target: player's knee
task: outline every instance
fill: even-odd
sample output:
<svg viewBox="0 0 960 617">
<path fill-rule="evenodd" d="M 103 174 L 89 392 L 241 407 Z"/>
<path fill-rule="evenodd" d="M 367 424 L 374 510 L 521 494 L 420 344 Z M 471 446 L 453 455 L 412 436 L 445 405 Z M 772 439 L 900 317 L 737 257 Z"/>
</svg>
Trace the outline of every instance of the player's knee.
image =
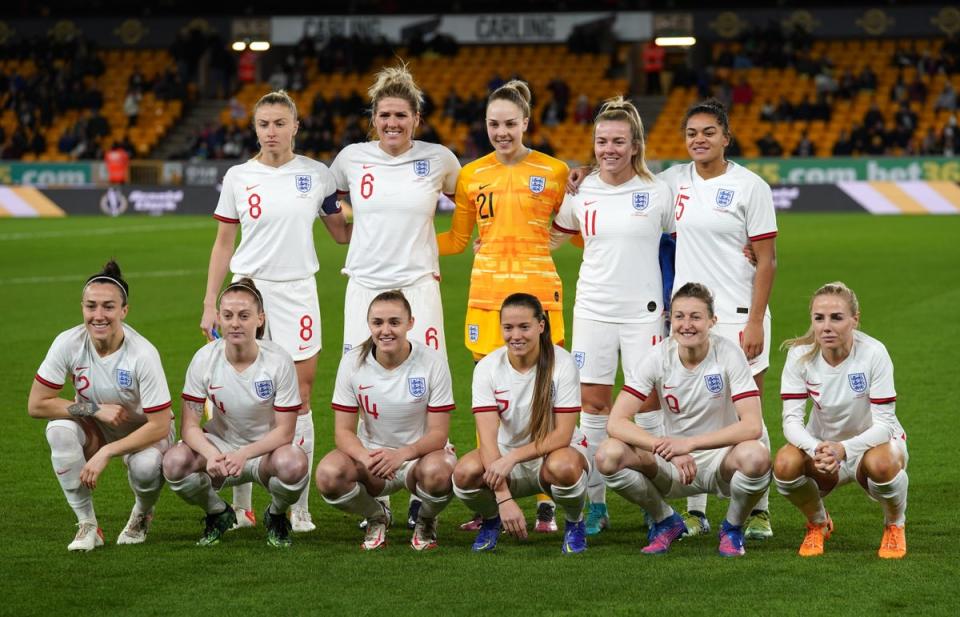
<svg viewBox="0 0 960 617">
<path fill-rule="evenodd" d="M 599 447 L 594 458 L 594 463 L 597 469 L 601 474 L 608 475 L 615 473 L 621 468 L 624 449 L 623 443 L 614 439 L 606 439 Z"/>
<path fill-rule="evenodd" d="M 347 475 L 346 470 L 342 466 L 327 460 L 323 460 L 318 464 L 315 475 L 315 483 L 319 492 L 326 496 L 332 496 L 337 495 L 343 492 L 343 488 L 347 482 Z"/>
<path fill-rule="evenodd" d="M 770 460 L 769 451 L 758 441 L 748 441 L 738 445 L 738 455 L 739 465 L 741 472 L 749 476 L 754 477 L 760 476 L 766 473 L 770 470 Z"/>
<path fill-rule="evenodd" d="M 468 456 L 458 462 L 454 469 L 453 478 L 453 482 L 459 487 L 463 489 L 475 489 L 481 487 L 484 468 L 478 456 L 472 457 Z"/>
<path fill-rule="evenodd" d="M 569 486 L 575 484 L 580 478 L 584 470 L 578 454 L 574 451 L 569 451 L 565 450 L 557 451 L 548 456 L 544 464 L 545 470 L 551 480 L 551 484 L 562 486 Z"/>
<path fill-rule="evenodd" d="M 192 459 L 192 451 L 184 444 L 179 444 L 168 450 L 163 456 L 162 461 L 162 472 L 167 481 L 180 481 L 190 473 L 190 466 Z"/>
<path fill-rule="evenodd" d="M 444 494 L 449 493 L 452 488 L 452 476 L 453 470 L 450 465 L 440 457 L 434 458 L 422 462 L 418 471 L 418 483 L 423 489 L 432 494 Z"/>
<path fill-rule="evenodd" d="M 75 430 L 70 427 L 56 425 L 52 421 L 45 430 L 45 435 L 51 450 L 55 452 L 67 450 L 82 449 L 82 445 Z"/>
<path fill-rule="evenodd" d="M 128 471 L 130 479 L 139 484 L 149 484 L 157 481 L 161 475 L 162 457 L 161 453 L 155 448 L 151 447 L 130 456 L 128 460 Z"/>
<path fill-rule="evenodd" d="M 276 477 L 282 482 L 286 484 L 295 484 L 302 480 L 308 473 L 308 463 L 305 454 L 298 448 L 289 445 L 285 445 L 275 451 L 271 456 Z"/>
<path fill-rule="evenodd" d="M 787 444 L 778 451 L 774 463 L 774 475 L 778 478 L 784 481 L 791 481 L 796 479 L 804 473 L 804 468 L 805 464 L 803 452 L 794 446 Z"/>
<path fill-rule="evenodd" d="M 865 453 L 862 464 L 867 477 L 875 482 L 882 483 L 890 482 L 899 472 L 902 467 L 899 460 L 895 457 L 888 443 L 872 448 Z"/>
</svg>

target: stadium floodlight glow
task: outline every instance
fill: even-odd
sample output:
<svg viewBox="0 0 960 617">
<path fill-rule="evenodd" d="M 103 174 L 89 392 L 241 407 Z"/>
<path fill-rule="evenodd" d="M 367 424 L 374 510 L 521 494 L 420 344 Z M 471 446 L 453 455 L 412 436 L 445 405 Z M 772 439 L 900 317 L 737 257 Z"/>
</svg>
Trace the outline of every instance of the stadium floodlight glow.
<svg viewBox="0 0 960 617">
<path fill-rule="evenodd" d="M 662 47 L 671 46 L 679 46 L 688 47 L 696 44 L 696 39 L 692 36 L 664 36 L 655 38 L 655 44 Z"/>
<path fill-rule="evenodd" d="M 249 44 L 249 48 L 253 51 L 266 51 L 270 49 L 270 43 L 267 41 L 253 41 Z"/>
<path fill-rule="evenodd" d="M 240 52 L 244 51 L 247 45 L 245 41 L 240 40 L 233 42 L 231 47 L 233 51 Z"/>
</svg>

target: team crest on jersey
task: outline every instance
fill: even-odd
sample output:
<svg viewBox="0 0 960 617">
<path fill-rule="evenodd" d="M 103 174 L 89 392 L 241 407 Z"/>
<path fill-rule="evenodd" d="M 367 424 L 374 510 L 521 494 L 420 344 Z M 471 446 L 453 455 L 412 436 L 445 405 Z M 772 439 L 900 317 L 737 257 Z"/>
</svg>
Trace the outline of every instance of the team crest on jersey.
<svg viewBox="0 0 960 617">
<path fill-rule="evenodd" d="M 421 398 L 426 392 L 426 382 L 424 377 L 413 377 L 408 379 L 408 386 L 410 394 L 416 398 Z"/>
<path fill-rule="evenodd" d="M 257 381 L 254 384 L 256 393 L 258 397 L 265 400 L 271 397 L 274 392 L 274 388 L 272 380 Z"/>
<path fill-rule="evenodd" d="M 574 359 L 578 369 L 582 369 L 584 365 L 585 361 L 585 352 L 579 351 L 574 351 Z"/>
<path fill-rule="evenodd" d="M 645 210 L 649 205 L 649 192 L 633 192 L 632 195 L 632 203 L 633 207 L 636 211 L 641 212 Z"/>
<path fill-rule="evenodd" d="M 720 374 L 709 374 L 704 377 L 707 388 L 711 393 L 716 394 L 721 392 L 723 388 L 723 380 Z"/>
<path fill-rule="evenodd" d="M 343 346 L 343 353 L 344 355 L 349 352 L 352 348 L 352 345 L 350 344 L 346 344 L 346 342 Z"/>
<path fill-rule="evenodd" d="M 479 338 L 479 325 L 475 324 L 468 324 L 468 336 L 471 343 L 476 343 Z"/>
<path fill-rule="evenodd" d="M 857 393 L 862 393 L 866 391 L 867 387 L 867 381 L 864 373 L 852 373 L 848 375 L 848 380 L 852 390 Z"/>
<path fill-rule="evenodd" d="M 545 189 L 546 181 L 545 177 L 541 176 L 530 176 L 529 181 L 529 187 L 532 193 L 536 194 L 541 193 Z"/>
<path fill-rule="evenodd" d="M 734 191 L 729 189 L 722 189 L 722 188 L 717 191 L 716 200 L 717 206 L 722 207 L 726 207 L 730 206 L 733 202 L 734 195 Z"/>
<path fill-rule="evenodd" d="M 309 175 L 296 175 L 295 182 L 297 190 L 301 193 L 307 193 L 311 191 L 312 185 L 312 177 Z"/>
<path fill-rule="evenodd" d="M 116 375 L 117 383 L 120 388 L 127 389 L 133 386 L 133 381 L 132 374 L 130 370 L 122 369 L 116 369 Z"/>
<path fill-rule="evenodd" d="M 430 161 L 425 159 L 420 159 L 413 162 L 414 171 L 416 176 L 421 177 L 425 177 L 429 175 L 430 171 Z"/>
</svg>

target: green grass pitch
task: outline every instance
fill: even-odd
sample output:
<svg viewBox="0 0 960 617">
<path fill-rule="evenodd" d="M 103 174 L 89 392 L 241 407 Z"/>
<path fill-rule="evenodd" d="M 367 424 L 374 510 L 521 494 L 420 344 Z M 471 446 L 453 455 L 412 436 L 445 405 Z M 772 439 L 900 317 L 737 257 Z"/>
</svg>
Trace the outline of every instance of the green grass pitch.
<svg viewBox="0 0 960 617">
<path fill-rule="evenodd" d="M 953 614 L 958 577 L 957 464 L 952 452 L 960 441 L 957 419 L 957 308 L 960 304 L 960 217 L 894 217 L 784 214 L 779 217 L 778 272 L 772 300 L 774 341 L 779 342 L 806 329 L 808 295 L 823 282 L 842 278 L 862 299 L 862 329 L 886 343 L 895 363 L 899 416 L 909 435 L 911 481 L 907 531 L 909 553 L 903 562 L 885 562 L 875 557 L 883 525 L 879 506 L 851 485 L 826 500 L 838 528 L 821 559 L 801 560 L 795 553 L 802 536 L 802 516 L 775 492 L 770 498 L 775 537 L 763 543 L 748 543 L 746 557 L 727 561 L 716 556 L 716 536 L 678 542 L 667 556 L 647 557 L 638 553 L 644 537 L 639 512 L 615 495 L 610 496 L 613 529 L 591 540 L 586 555 L 562 557 L 559 535 L 533 537 L 522 545 L 504 537 L 495 555 L 470 554 L 471 535 L 454 529 L 469 514 L 456 500 L 442 517 L 439 551 L 418 555 L 408 547 L 409 531 L 395 526 L 386 551 L 361 554 L 355 521 L 326 505 L 311 486 L 311 508 L 319 530 L 295 537 L 293 549 L 281 553 L 266 546 L 263 527 L 230 533 L 218 548 L 197 549 L 201 515 L 165 489 L 146 545 L 122 547 L 113 544 L 133 502 L 120 462 L 112 462 L 93 497 L 108 545 L 89 554 L 70 554 L 64 549 L 74 533 L 73 517 L 52 474 L 42 423 L 27 417 L 26 400 L 32 378 L 55 334 L 79 323 L 81 282 L 111 256 L 117 257 L 131 286 L 129 322 L 160 349 L 177 412 L 186 364 L 202 342 L 198 327 L 208 257 L 216 225 L 207 217 L 33 220 L 0 221 L 0 286 L 4 299 L 0 382 L 5 395 L 0 474 L 3 482 L 0 555 L 0 615 L 192 615 L 196 614 L 555 615 L 636 615 Z M 317 430 L 317 459 L 332 447 L 330 397 L 341 344 L 344 247 L 335 246 L 317 226 L 324 347 L 312 400 Z M 467 254 L 441 260 L 449 353 L 458 407 L 450 435 L 462 454 L 475 445 L 469 388 L 472 363 L 461 342 L 471 256 Z M 783 444 L 778 389 L 784 354 L 775 350 L 764 393 L 764 413 L 776 449 Z M 573 300 L 580 251 L 568 246 L 555 255 L 567 292 L 567 324 Z M 716 528 L 726 505 L 711 498 L 708 515 Z M 253 495 L 259 516 L 268 499 L 259 487 Z M 406 493 L 393 498 L 396 513 L 406 512 Z"/>
</svg>

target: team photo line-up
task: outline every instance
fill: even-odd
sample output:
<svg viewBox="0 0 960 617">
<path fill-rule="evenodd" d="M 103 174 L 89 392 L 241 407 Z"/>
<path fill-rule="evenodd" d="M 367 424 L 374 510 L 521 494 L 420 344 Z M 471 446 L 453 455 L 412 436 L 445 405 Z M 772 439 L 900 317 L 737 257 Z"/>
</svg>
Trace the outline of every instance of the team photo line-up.
<svg viewBox="0 0 960 617">
<path fill-rule="evenodd" d="M 892 362 L 883 344 L 858 330 L 860 311 L 855 293 L 841 282 L 828 283 L 811 294 L 809 331 L 789 341 L 781 385 L 784 446 L 773 455 L 761 412 L 763 382 L 771 351 L 769 300 L 775 273 L 776 221 L 770 186 L 723 154 L 731 138 L 726 110 L 712 99 L 690 107 L 681 127 L 691 161 L 653 176 L 645 163 L 642 119 L 633 104 L 619 96 L 605 101 L 593 122 L 595 165 L 577 170 L 522 144 L 530 116 L 530 90 L 514 80 L 489 94 L 485 120 L 493 152 L 464 166 L 442 145 L 416 141 L 423 95 L 405 67 L 381 69 L 370 89 L 372 139 L 344 148 L 329 167 L 293 152 L 298 125 L 296 104 L 282 91 L 265 94 L 252 109 L 260 153 L 227 171 L 214 216 L 219 223 L 209 262 L 200 328 L 209 341 L 192 356 L 182 390 L 180 442 L 176 442 L 171 398 L 157 349 L 126 323 L 130 289 L 113 259 L 82 286 L 82 324 L 57 335 L 36 374 L 28 400 L 28 414 L 44 420 L 54 473 L 79 523 L 70 551 L 88 551 L 104 544 L 91 495 L 111 457 L 122 457 L 136 501 L 117 544 L 144 543 L 163 484 L 206 514 L 199 546 L 218 544 L 229 529 L 255 526 L 251 484 L 260 483 L 272 498 L 261 517 L 270 546 L 290 547 L 292 533 L 315 530 L 308 504 L 310 476 L 325 503 L 358 517 L 365 551 L 384 547 L 392 520 L 390 496 L 403 488 L 411 493 L 407 516 L 411 546 L 420 552 L 438 547 L 438 515 L 456 495 L 474 514 L 460 529 L 476 530 L 473 551 L 493 551 L 502 532 L 525 539 L 529 525 L 516 499 L 539 494 L 534 531 L 555 532 L 557 508 L 563 517 L 562 552 L 579 553 L 609 525 L 607 487 L 641 508 L 649 530 L 643 554 L 665 553 L 679 537 L 709 534 L 707 494 L 730 500 L 718 532 L 720 556 L 743 556 L 745 541 L 773 536 L 768 503 L 771 482 L 808 520 L 799 555 L 819 556 L 835 527 L 822 499 L 838 485 L 856 481 L 883 510 L 882 559 L 906 555 L 907 436 L 896 418 Z M 332 396 L 335 448 L 315 462 L 311 399 L 321 338 L 313 225 L 318 216 L 336 243 L 347 244 L 343 348 Z M 475 358 L 471 396 L 478 447 L 458 458 L 448 438 L 453 400 L 439 283 L 439 256 L 463 252 L 470 243 L 476 227 L 464 342 Z M 573 312 L 571 351 L 565 350 L 562 286 L 550 253 L 569 239 L 584 248 Z M 436 233 L 433 215 L 443 194 L 456 203 L 449 232 Z M 623 389 L 612 397 L 618 364 L 624 373 Z M 68 378 L 76 389 L 73 400 L 59 396 Z M 677 512 L 665 501 L 686 497 L 686 511 Z M 218 493 L 230 486 L 232 504 Z"/>
</svg>

